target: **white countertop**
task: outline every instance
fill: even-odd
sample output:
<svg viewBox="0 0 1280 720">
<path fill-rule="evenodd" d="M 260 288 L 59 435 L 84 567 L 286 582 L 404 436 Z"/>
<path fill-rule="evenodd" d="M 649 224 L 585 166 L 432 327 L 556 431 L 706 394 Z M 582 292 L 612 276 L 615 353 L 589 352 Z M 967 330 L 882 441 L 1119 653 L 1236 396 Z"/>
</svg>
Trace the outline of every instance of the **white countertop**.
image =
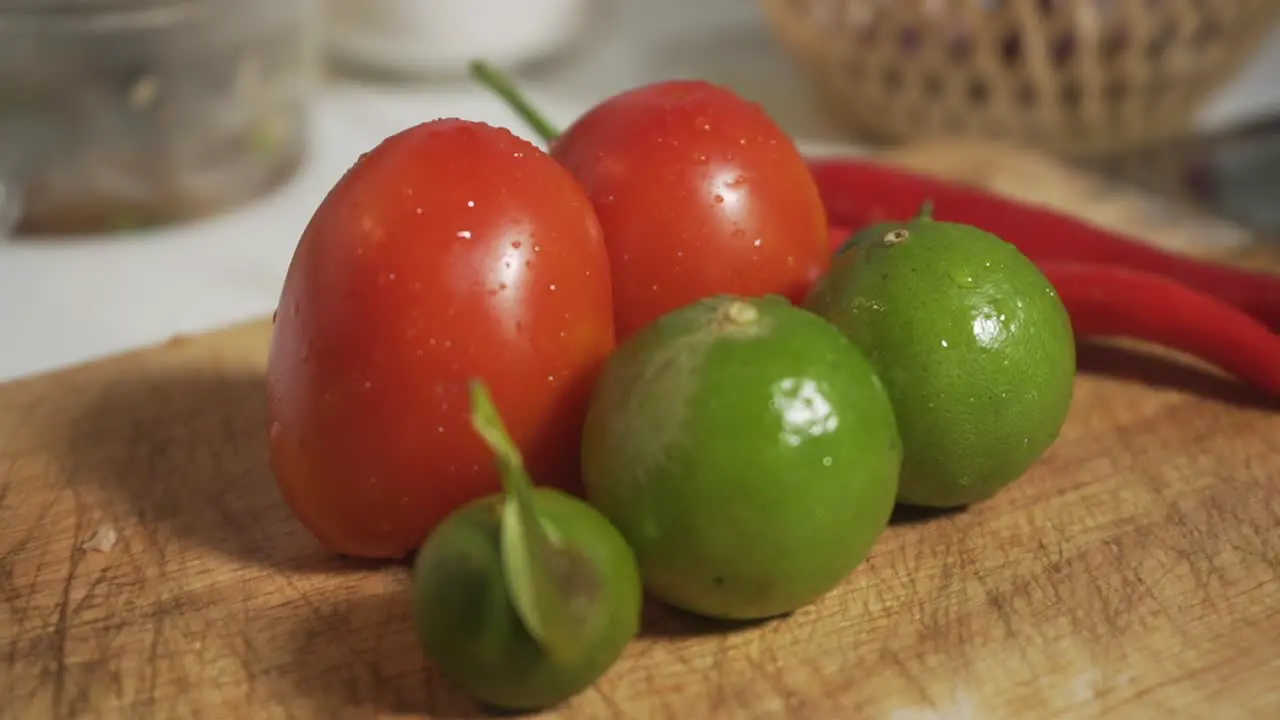
<svg viewBox="0 0 1280 720">
<path fill-rule="evenodd" d="M 498 100 L 467 83 L 379 89 L 346 81 L 332 84 L 317 102 L 312 152 L 298 176 L 283 189 L 256 204 L 216 218 L 148 234 L 78 241 L 18 242 L 0 240 L 0 381 L 66 366 L 167 339 L 174 334 L 197 332 L 269 314 L 275 306 L 283 275 L 299 233 L 324 193 L 358 155 L 398 129 L 435 117 L 458 116 L 506 125 L 525 137 L 531 137 Z M 806 85 L 770 38 L 754 2 L 747 0 L 618 0 L 618 11 L 608 29 L 545 72 L 523 84 L 554 122 L 563 124 L 604 96 L 638 83 L 674 76 L 698 76 L 722 82 L 765 104 L 782 125 L 807 145 L 829 147 L 836 136 L 813 110 Z M 1263 53 L 1201 116 L 1205 125 L 1219 125 L 1240 117 L 1280 108 L 1280 33 L 1277 29 Z"/>
</svg>

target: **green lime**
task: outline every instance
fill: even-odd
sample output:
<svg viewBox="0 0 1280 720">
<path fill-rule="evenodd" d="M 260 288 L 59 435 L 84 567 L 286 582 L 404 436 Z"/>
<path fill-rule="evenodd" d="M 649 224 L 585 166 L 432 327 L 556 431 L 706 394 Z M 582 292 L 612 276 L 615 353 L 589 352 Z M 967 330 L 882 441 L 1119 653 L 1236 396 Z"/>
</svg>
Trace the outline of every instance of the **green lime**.
<svg viewBox="0 0 1280 720">
<path fill-rule="evenodd" d="M 856 246 L 865 244 L 870 241 L 875 240 L 877 241 L 887 233 L 899 227 L 900 223 L 894 222 L 884 222 L 866 227 L 856 232 L 845 241 L 837 251 L 837 254 L 843 254 Z"/>
<path fill-rule="evenodd" d="M 634 557 L 619 532 L 601 515 L 584 502 L 559 491 L 540 487 L 531 492 L 538 517 L 559 546 L 577 552 L 594 573 L 592 603 L 579 630 L 581 651 L 564 658 L 551 653 L 531 635 L 514 602 L 503 556 L 503 514 L 506 501 L 501 494 L 478 499 L 454 512 L 430 536 L 415 559 L 412 615 L 419 642 L 441 674 L 477 700 L 508 710 L 527 711 L 552 707 L 592 685 L 618 658 L 639 629 L 642 593 Z"/>
<path fill-rule="evenodd" d="M 855 247 L 865 245 L 870 242 L 880 242 L 886 234 L 901 227 L 901 221 L 884 221 L 861 228 L 844 241 L 836 251 L 836 255 L 844 254 Z M 924 201 L 917 213 L 917 218 L 931 218 L 933 211 L 933 201 Z"/>
<path fill-rule="evenodd" d="M 863 233 L 834 262 L 805 305 L 830 320 L 866 353 L 892 398 L 905 453 L 898 496 L 903 503 L 933 507 L 956 507 L 986 499 L 1021 476 L 1055 441 L 1066 418 L 1072 396 L 1076 363 L 1074 342 L 1068 313 L 1050 282 L 1012 244 L 973 226 L 933 220 L 926 216 Z"/>
<path fill-rule="evenodd" d="M 720 297 L 703 300 L 661 317 L 621 345 L 606 364 L 587 416 L 583 442 L 583 474 L 588 499 L 618 527 L 635 552 L 646 589 L 666 603 L 705 616 L 728 619 L 755 619 L 785 614 L 809 603 L 836 586 L 863 561 L 888 523 L 896 492 L 901 449 L 889 398 L 866 358 L 832 325 L 778 296 L 759 299 Z"/>
<path fill-rule="evenodd" d="M 848 254 L 857 247 L 864 245 L 872 240 L 879 241 L 887 233 L 900 227 L 900 223 L 892 222 L 886 222 L 869 226 L 857 231 L 844 241 L 836 251 L 833 266 L 815 287 L 805 302 L 805 308 L 825 318 L 829 312 L 829 305 L 833 299 L 832 286 L 829 280 L 836 265 L 840 264 L 840 258 Z M 850 260 L 843 261 L 847 264 Z"/>
</svg>

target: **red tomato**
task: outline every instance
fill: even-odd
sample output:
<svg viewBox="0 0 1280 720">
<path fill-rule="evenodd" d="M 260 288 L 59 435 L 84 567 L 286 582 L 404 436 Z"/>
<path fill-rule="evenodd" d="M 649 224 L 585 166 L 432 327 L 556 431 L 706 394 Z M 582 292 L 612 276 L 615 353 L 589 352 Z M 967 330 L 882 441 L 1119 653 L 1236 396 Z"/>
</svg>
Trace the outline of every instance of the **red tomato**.
<svg viewBox="0 0 1280 720">
<path fill-rule="evenodd" d="M 500 488 L 494 461 L 469 425 L 468 378 L 484 378 L 537 482 L 577 489 L 580 430 L 596 375 L 615 344 L 609 270 L 600 227 L 586 196 L 570 174 L 541 150 L 505 130 L 462 120 L 440 120 L 413 127 L 389 138 L 359 160 L 327 195 L 304 231 L 289 268 L 277 312 L 267 374 L 272 466 L 284 498 L 299 520 L 333 552 L 371 558 L 402 557 L 414 551 L 441 520 L 459 505 Z"/>
<path fill-rule="evenodd" d="M 585 187 L 603 227 L 611 261 L 617 329 L 619 341 L 660 315 L 707 296 L 724 293 L 754 296 L 779 293 L 798 303 L 829 266 L 826 214 L 810 171 L 791 140 L 760 107 L 728 90 L 702 81 L 671 81 L 639 87 L 612 97 L 585 113 L 555 141 L 552 153 Z"/>
</svg>

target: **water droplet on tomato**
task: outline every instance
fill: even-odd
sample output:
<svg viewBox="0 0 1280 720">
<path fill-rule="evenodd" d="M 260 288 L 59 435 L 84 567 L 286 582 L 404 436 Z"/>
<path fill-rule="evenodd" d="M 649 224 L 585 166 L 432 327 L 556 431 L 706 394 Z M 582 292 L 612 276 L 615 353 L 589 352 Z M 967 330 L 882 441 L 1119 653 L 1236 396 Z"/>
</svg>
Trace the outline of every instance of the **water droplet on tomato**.
<svg viewBox="0 0 1280 720">
<path fill-rule="evenodd" d="M 830 456 L 824 456 L 822 459 L 822 464 L 827 467 L 832 466 L 833 462 L 833 458 Z"/>
<path fill-rule="evenodd" d="M 364 389 L 367 390 L 371 389 L 373 386 L 372 382 L 368 380 L 366 380 L 363 384 Z"/>
<path fill-rule="evenodd" d="M 732 236 L 736 239 L 740 239 L 745 238 L 746 234 L 744 230 L 739 229 L 732 232 Z"/>
<path fill-rule="evenodd" d="M 422 207 L 417 207 L 414 212 L 418 215 L 422 215 L 424 211 Z"/>
<path fill-rule="evenodd" d="M 555 382 L 556 378 L 555 379 L 555 375 L 548 375 L 547 377 L 547 381 L 550 382 Z"/>
<path fill-rule="evenodd" d="M 757 238 L 752 243 L 753 247 L 754 247 L 758 248 L 762 246 L 763 242 L 761 238 Z"/>
<path fill-rule="evenodd" d="M 512 249 L 519 250 L 523 245 L 522 241 L 512 241 L 511 245 Z"/>
<path fill-rule="evenodd" d="M 442 425 L 437 427 L 437 432 L 442 435 L 445 431 L 444 425 L 443 427 Z"/>
<path fill-rule="evenodd" d="M 474 200 L 470 200 L 468 201 L 467 202 L 467 207 L 469 208 L 473 208 L 477 205 L 476 204 Z"/>
<path fill-rule="evenodd" d="M 725 200 L 724 196 L 720 194 L 716 194 L 713 199 L 716 204 L 724 204 Z"/>
<path fill-rule="evenodd" d="M 269 437 L 274 440 L 282 433 L 283 429 L 281 424 L 277 421 L 273 421 L 270 426 L 269 433 Z"/>
<path fill-rule="evenodd" d="M 556 284 L 550 284 L 549 286 L 549 290 L 554 292 L 557 288 Z"/>
<path fill-rule="evenodd" d="M 472 233 L 468 230 L 457 231 L 456 235 L 458 238 L 465 239 L 469 239 L 472 237 Z"/>
<path fill-rule="evenodd" d="M 501 292 L 501 291 L 505 291 L 509 289 L 509 285 L 508 284 L 504 282 L 499 284 L 497 289 Z"/>
<path fill-rule="evenodd" d="M 535 252 L 536 253 L 540 252 L 540 248 L 541 249 L 539 244 L 535 243 L 532 248 L 534 253 Z"/>
</svg>

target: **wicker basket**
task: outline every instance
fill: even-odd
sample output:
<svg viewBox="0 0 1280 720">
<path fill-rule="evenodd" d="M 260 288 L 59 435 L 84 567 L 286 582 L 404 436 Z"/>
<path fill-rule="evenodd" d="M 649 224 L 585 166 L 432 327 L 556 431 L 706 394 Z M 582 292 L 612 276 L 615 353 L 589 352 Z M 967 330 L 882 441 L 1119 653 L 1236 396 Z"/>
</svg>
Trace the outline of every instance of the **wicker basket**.
<svg viewBox="0 0 1280 720">
<path fill-rule="evenodd" d="M 1067 155 L 1098 155 L 1166 140 L 1186 131 L 1200 103 L 1254 52 L 1280 14 L 1280 0 L 761 0 L 777 34 L 812 79 L 820 99 L 851 134 L 874 142 L 898 142 L 929 137 L 967 135 L 1011 141 Z"/>
</svg>

